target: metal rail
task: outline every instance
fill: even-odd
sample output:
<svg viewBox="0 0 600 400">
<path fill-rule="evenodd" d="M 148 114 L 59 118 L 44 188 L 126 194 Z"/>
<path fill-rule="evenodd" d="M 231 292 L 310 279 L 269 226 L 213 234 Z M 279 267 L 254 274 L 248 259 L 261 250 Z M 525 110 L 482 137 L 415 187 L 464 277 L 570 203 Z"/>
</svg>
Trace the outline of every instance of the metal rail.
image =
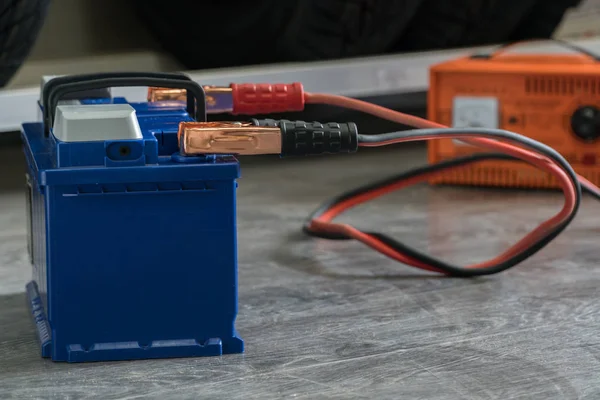
<svg viewBox="0 0 600 400">
<path fill-rule="evenodd" d="M 306 91 L 314 91 L 373 99 L 379 97 L 400 96 L 417 92 L 422 92 L 428 90 L 428 70 L 431 65 L 464 55 L 487 49 L 492 47 L 473 48 L 349 59 L 338 61 L 332 61 L 261 66 L 201 71 L 185 71 L 194 80 L 203 85 L 227 85 L 232 82 L 302 82 Z M 0 132 L 18 131 L 22 122 L 38 120 L 37 101 L 41 90 L 38 86 L 29 88 L 0 90 Z M 569 51 L 550 43 L 539 42 L 517 47 L 514 51 L 541 51 L 548 52 Z M 117 96 L 124 96 L 133 101 L 141 101 L 145 99 L 146 92 L 137 88 L 114 88 L 113 93 Z M 600 38 L 576 41 L 572 43 L 589 51 L 600 53 Z"/>
</svg>

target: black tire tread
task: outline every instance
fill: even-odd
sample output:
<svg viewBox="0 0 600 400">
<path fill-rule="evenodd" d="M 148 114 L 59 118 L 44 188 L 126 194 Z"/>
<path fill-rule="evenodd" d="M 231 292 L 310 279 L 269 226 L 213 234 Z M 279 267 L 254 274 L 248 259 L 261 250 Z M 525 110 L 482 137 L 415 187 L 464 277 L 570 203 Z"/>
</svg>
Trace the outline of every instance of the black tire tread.
<svg viewBox="0 0 600 400">
<path fill-rule="evenodd" d="M 518 41 L 526 39 L 544 39 L 550 37 L 563 20 L 566 13 L 570 8 L 577 7 L 583 0 L 547 0 L 545 1 L 538 1 L 530 10 L 528 14 L 524 16 L 521 22 L 509 36 L 509 41 Z"/>
<path fill-rule="evenodd" d="M 51 0 L 12 0 L 0 2 L 0 87 L 5 86 L 17 71 L 28 56 L 33 46 L 44 21 Z"/>
<path fill-rule="evenodd" d="M 385 52 L 393 43 L 399 39 L 423 0 L 306 0 L 299 2 L 286 31 L 279 44 L 281 54 L 288 59 L 298 61 L 351 57 Z"/>
<path fill-rule="evenodd" d="M 326 59 L 384 53 L 390 45 L 398 39 L 422 0 L 265 0 L 259 3 L 228 0 L 217 2 L 187 0 L 138 0 L 138 9 L 141 17 L 151 28 L 165 49 L 170 52 L 189 68 L 211 68 L 235 65 L 260 64 L 269 62 Z M 231 14 L 231 24 L 224 23 Z M 215 16 L 207 19 L 199 18 L 206 15 Z"/>
<path fill-rule="evenodd" d="M 264 0 L 260 2 L 246 2 L 241 0 L 199 1 L 193 0 L 137 0 L 140 12 L 166 48 L 189 69 L 224 67 L 278 62 L 323 60 L 401 52 L 420 51 L 491 44 L 531 38 L 547 38 L 551 36 L 567 9 L 582 0 L 285 0 Z"/>
</svg>

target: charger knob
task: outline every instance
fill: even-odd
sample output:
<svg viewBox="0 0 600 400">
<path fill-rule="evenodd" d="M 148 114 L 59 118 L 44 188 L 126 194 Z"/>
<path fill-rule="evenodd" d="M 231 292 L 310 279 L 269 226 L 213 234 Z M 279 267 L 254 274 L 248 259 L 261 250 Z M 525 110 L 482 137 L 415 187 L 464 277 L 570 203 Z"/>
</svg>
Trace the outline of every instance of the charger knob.
<svg viewBox="0 0 600 400">
<path fill-rule="evenodd" d="M 577 108 L 571 117 L 571 128 L 574 134 L 585 141 L 593 141 L 600 137 L 600 109 L 594 106 L 586 106 L 588 105 Z"/>
</svg>

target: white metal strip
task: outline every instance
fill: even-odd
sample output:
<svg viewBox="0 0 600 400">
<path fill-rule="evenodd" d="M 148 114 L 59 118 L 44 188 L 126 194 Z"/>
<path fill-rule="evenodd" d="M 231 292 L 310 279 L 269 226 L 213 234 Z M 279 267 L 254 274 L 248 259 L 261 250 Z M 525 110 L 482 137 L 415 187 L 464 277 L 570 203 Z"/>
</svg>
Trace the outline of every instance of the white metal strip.
<svg viewBox="0 0 600 400">
<path fill-rule="evenodd" d="M 450 59 L 490 48 L 490 47 L 465 49 L 351 59 L 347 60 L 292 64 L 288 64 L 186 72 L 193 79 L 203 85 L 227 85 L 233 82 L 241 83 L 248 82 L 264 83 L 269 82 L 302 82 L 306 90 L 357 97 L 376 97 L 382 95 L 395 95 L 428 90 L 428 70 L 430 66 Z M 37 119 L 37 101 L 39 97 L 39 87 L 21 89 L 0 90 L 0 132 L 19 131 L 21 123 Z M 132 101 L 144 101 L 146 92 L 143 88 L 114 88 L 113 95 L 126 97 Z M 551 44 L 537 43 L 510 51 L 568 51 Z M 590 51 L 600 53 L 600 38 L 572 42 Z"/>
</svg>

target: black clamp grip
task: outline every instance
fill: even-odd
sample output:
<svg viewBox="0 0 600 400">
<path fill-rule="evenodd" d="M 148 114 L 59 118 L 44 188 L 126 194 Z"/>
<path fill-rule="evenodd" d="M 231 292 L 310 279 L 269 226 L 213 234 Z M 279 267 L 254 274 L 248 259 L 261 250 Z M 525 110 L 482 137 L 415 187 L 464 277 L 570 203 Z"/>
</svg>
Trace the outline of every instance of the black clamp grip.
<svg viewBox="0 0 600 400">
<path fill-rule="evenodd" d="M 42 95 L 43 118 L 45 134 L 47 137 L 53 122 L 58 102 L 67 94 L 81 91 L 115 87 L 142 86 L 150 86 L 181 89 L 187 90 L 187 111 L 190 116 L 194 116 L 196 121 L 206 121 L 206 106 L 204 89 L 198 84 L 183 74 L 167 73 L 146 73 L 126 72 L 124 73 L 112 73 L 69 76 L 54 78 L 45 85 Z"/>
<path fill-rule="evenodd" d="M 281 156 L 296 156 L 355 152 L 358 148 L 358 129 L 355 123 L 341 123 L 331 122 L 327 123 L 268 119 L 264 120 L 253 119 L 253 123 L 259 126 L 264 126 L 277 127 L 281 130 L 282 143 Z"/>
</svg>

